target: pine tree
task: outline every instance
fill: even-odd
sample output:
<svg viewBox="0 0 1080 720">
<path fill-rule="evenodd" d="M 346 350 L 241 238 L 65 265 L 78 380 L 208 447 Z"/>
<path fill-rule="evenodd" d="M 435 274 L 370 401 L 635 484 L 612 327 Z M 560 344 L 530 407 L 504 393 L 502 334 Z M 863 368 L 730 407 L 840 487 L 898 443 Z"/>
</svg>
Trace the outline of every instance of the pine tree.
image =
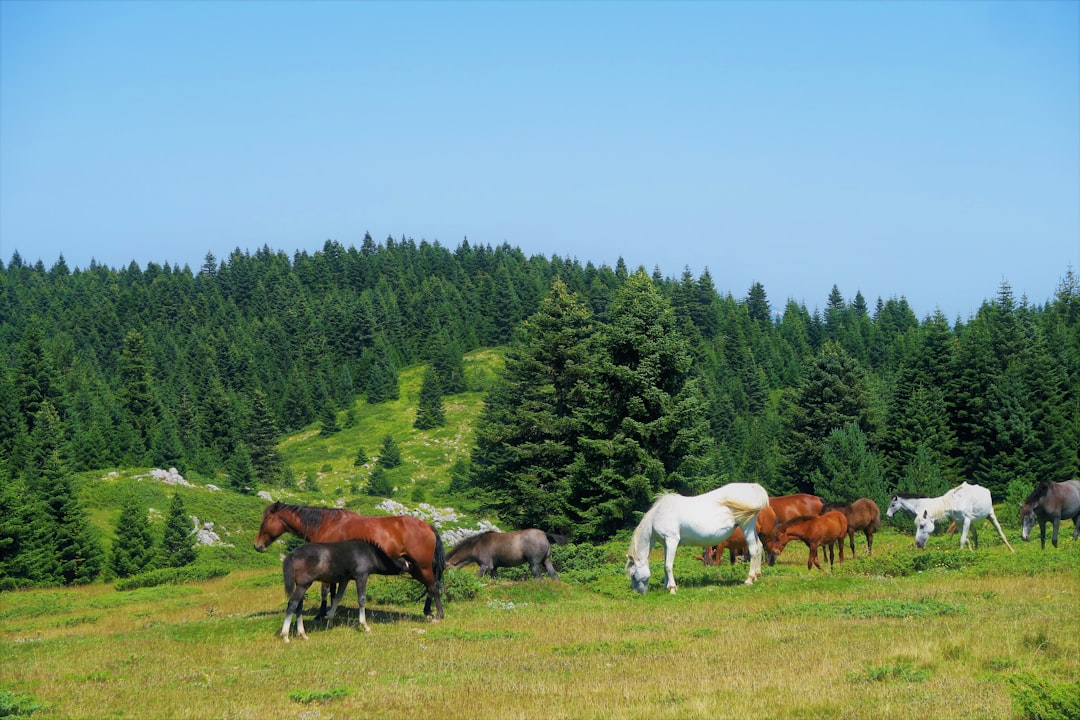
<svg viewBox="0 0 1080 720">
<path fill-rule="evenodd" d="M 385 469 L 391 469 L 397 467 L 402 464 L 402 457 L 400 448 L 392 436 L 388 434 L 384 437 L 381 448 L 381 452 L 377 462 L 377 465 Z"/>
<path fill-rule="evenodd" d="M 821 468 L 814 471 L 811 478 L 814 492 L 827 502 L 851 502 L 860 498 L 869 498 L 881 507 L 885 505 L 889 497 L 880 460 L 870 448 L 865 433 L 853 422 L 843 428 L 832 431 L 826 441 L 822 453 Z"/>
<path fill-rule="evenodd" d="M 359 446 L 353 463 L 355 467 L 359 467 L 364 465 L 369 462 L 369 458 L 365 450 L 362 446 Z"/>
<path fill-rule="evenodd" d="M 850 355 L 836 342 L 827 341 L 818 355 L 814 364 L 786 408 L 786 432 L 783 445 L 784 458 L 783 479 L 800 492 L 813 492 L 811 477 L 815 471 L 823 471 L 822 455 L 826 440 L 833 431 L 854 423 L 867 435 L 871 435 L 874 425 L 871 414 L 866 373 Z"/>
<path fill-rule="evenodd" d="M 424 373 L 419 396 L 417 413 L 413 425 L 415 429 L 424 430 L 444 426 L 446 421 L 440 384 L 436 371 L 430 367 Z"/>
<path fill-rule="evenodd" d="M 229 458 L 226 469 L 228 485 L 232 490 L 244 494 L 251 494 L 254 490 L 254 470 L 249 452 L 244 444 L 240 443 L 233 454 Z"/>
<path fill-rule="evenodd" d="M 586 537 L 606 537 L 632 524 L 636 513 L 648 508 L 657 492 L 667 489 L 693 493 L 702 491 L 709 434 L 704 399 L 693 372 L 693 359 L 687 342 L 675 327 L 674 313 L 648 276 L 638 271 L 617 292 L 611 310 L 611 324 L 601 329 L 598 369 L 577 414 L 583 430 L 572 472 L 572 501 L 580 531 Z"/>
<path fill-rule="evenodd" d="M 341 429 L 337 422 L 337 412 L 335 407 L 328 401 L 323 407 L 320 417 L 321 428 L 320 431 L 320 436 L 326 437 L 338 433 Z"/>
<path fill-rule="evenodd" d="M 393 486 L 384 466 L 380 464 L 377 464 L 370 476 L 366 489 L 366 494 L 377 497 L 390 497 L 393 493 Z"/>
<path fill-rule="evenodd" d="M 148 357 L 144 337 L 138 330 L 131 330 L 124 337 L 119 363 L 120 386 L 117 396 L 124 411 L 124 421 L 129 424 L 133 430 L 134 447 L 128 448 L 134 465 L 140 463 L 152 444 L 152 437 L 157 421 L 157 410 L 152 391 L 152 365 Z"/>
<path fill-rule="evenodd" d="M 159 561 L 159 565 L 163 567 L 182 567 L 190 564 L 196 560 L 196 542 L 192 520 L 187 513 L 181 496 L 178 492 L 173 494 L 165 524 Z"/>
<path fill-rule="evenodd" d="M 115 537 L 109 559 L 109 566 L 113 574 L 119 578 L 131 577 L 152 569 L 155 561 L 155 545 L 146 511 L 134 494 L 130 494 L 122 505 L 115 531 Z"/>
<path fill-rule="evenodd" d="M 284 460 L 277 446 L 278 431 L 265 392 L 261 390 L 255 390 L 252 395 L 251 408 L 246 436 L 246 443 L 250 453 L 253 469 L 256 476 L 266 482 L 276 481 L 281 475 L 284 467 Z"/>
</svg>

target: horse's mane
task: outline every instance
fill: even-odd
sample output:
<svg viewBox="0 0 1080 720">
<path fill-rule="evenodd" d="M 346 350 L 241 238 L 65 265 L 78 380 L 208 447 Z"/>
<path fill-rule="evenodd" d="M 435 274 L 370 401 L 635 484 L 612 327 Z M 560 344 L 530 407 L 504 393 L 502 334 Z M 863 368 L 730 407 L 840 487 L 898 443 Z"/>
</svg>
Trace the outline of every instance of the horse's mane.
<svg viewBox="0 0 1080 720">
<path fill-rule="evenodd" d="M 1027 498 L 1024 505 L 1031 505 L 1047 495 L 1050 491 L 1051 487 L 1049 482 L 1042 482 L 1037 486 Z"/>
<path fill-rule="evenodd" d="M 905 499 L 928 499 L 928 496 L 922 494 L 914 493 L 902 493 L 898 492 L 894 493 L 894 497 Z"/>
<path fill-rule="evenodd" d="M 832 502 L 823 504 L 822 514 L 832 510 L 841 510 L 852 508 L 852 503 L 844 502 Z"/>
<path fill-rule="evenodd" d="M 493 534 L 497 531 L 488 530 L 483 532 L 472 535 L 458 543 L 451 552 L 451 555 L 459 551 L 467 551 L 472 549 L 482 538 Z"/>
</svg>

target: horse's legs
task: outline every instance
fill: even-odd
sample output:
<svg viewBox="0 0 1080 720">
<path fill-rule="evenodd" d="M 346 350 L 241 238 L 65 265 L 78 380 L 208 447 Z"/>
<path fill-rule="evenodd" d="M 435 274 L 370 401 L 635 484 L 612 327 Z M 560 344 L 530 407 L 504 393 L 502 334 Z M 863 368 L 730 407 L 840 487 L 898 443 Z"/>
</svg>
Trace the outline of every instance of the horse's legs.
<svg viewBox="0 0 1080 720">
<path fill-rule="evenodd" d="M 673 594 L 677 592 L 677 588 L 673 572 L 673 564 L 676 552 L 679 542 L 678 538 L 667 538 L 665 541 L 664 559 L 665 577 L 665 587 Z"/>
<path fill-rule="evenodd" d="M 855 531 L 853 528 L 848 530 L 848 534 L 850 542 L 851 553 L 854 558 L 855 552 Z M 839 544 L 843 545 L 842 538 Z"/>
<path fill-rule="evenodd" d="M 549 576 L 553 580 L 557 580 L 559 579 L 556 571 L 549 556 L 544 560 L 544 566 Z"/>
<path fill-rule="evenodd" d="M 872 555 L 872 544 L 873 532 L 869 526 L 864 530 L 868 546 L 868 557 Z M 854 550 L 853 553 L 854 556 Z"/>
<path fill-rule="evenodd" d="M 1078 516 L 1073 518 L 1074 524 L 1074 531 L 1072 535 L 1072 540 L 1075 541 L 1080 533 L 1080 516 Z"/>
<path fill-rule="evenodd" d="M 326 615 L 327 629 L 331 626 L 333 618 L 335 617 L 338 606 L 343 597 L 348 584 L 346 580 L 335 584 L 335 590 L 332 596 L 332 602 L 328 612 Z"/>
<path fill-rule="evenodd" d="M 844 552 L 844 548 L 843 537 L 838 541 L 839 549 L 839 559 L 841 564 L 845 563 Z M 852 554 L 854 558 L 854 537 L 852 533 Z"/>
<path fill-rule="evenodd" d="M 371 631 L 366 621 L 365 603 L 366 599 L 366 585 L 369 577 L 366 573 L 355 576 L 355 581 L 357 588 L 357 592 L 359 611 L 359 623 L 366 633 Z"/>
<path fill-rule="evenodd" d="M 304 629 L 303 614 L 303 606 L 304 596 L 301 595 L 298 602 L 296 610 L 297 636 L 306 640 L 309 639 Z M 307 589 L 305 588 L 305 594 Z"/>
<path fill-rule="evenodd" d="M 1040 539 L 1041 549 L 1045 549 L 1046 533 L 1046 521 L 1042 520 L 1040 523 Z"/>
<path fill-rule="evenodd" d="M 818 545 L 814 543 L 809 544 L 808 570 L 812 570 L 815 566 L 823 570 L 818 560 Z"/>
<path fill-rule="evenodd" d="M 1058 537 L 1060 521 L 1060 518 L 1055 518 L 1052 522 L 1052 526 L 1053 530 L 1052 535 L 1052 544 L 1054 548 L 1058 548 Z"/>
<path fill-rule="evenodd" d="M 308 588 L 303 588 L 297 587 L 289 598 L 287 606 L 285 618 L 280 635 L 286 644 L 290 641 L 289 636 L 293 618 L 298 616 L 298 629 L 302 629 L 302 605 L 304 594 Z"/>
<path fill-rule="evenodd" d="M 963 523 L 960 545 L 961 551 L 967 543 L 970 550 L 970 544 L 968 544 L 968 539 L 969 527 L 974 534 L 975 530 L 973 526 L 972 528 L 970 518 L 965 517 Z"/>
<path fill-rule="evenodd" d="M 540 581 L 542 574 L 542 564 L 540 561 L 536 561 L 530 560 L 529 563 L 531 572 L 535 580 Z"/>
<path fill-rule="evenodd" d="M 1011 552 L 1016 552 L 1009 543 L 992 509 L 989 516 L 1000 537 Z M 1057 534 L 1057 524 L 1055 521 L 1054 539 L 1056 540 Z"/>
<path fill-rule="evenodd" d="M 750 569 L 745 584 L 749 585 L 753 583 L 757 578 L 761 577 L 761 558 L 763 545 L 756 531 L 756 520 L 754 526 L 744 528 L 744 534 L 747 546 L 747 550 L 750 555 Z"/>
<path fill-rule="evenodd" d="M 334 587 L 332 583 L 323 582 L 321 585 L 321 601 L 319 610 L 313 619 L 317 621 L 323 620 L 327 614 L 327 599 L 328 593 L 332 593 Z"/>
</svg>

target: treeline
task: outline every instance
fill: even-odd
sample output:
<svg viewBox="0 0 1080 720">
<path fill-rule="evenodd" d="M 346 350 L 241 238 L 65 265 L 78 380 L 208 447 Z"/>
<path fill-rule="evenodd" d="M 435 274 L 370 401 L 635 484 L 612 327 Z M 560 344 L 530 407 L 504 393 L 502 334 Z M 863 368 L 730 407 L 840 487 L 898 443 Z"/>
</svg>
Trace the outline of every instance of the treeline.
<svg viewBox="0 0 1080 720">
<path fill-rule="evenodd" d="M 454 479 L 456 491 L 473 492 L 511 522 L 563 527 L 598 537 L 626 526 L 656 490 L 697 491 L 727 480 L 758 481 L 774 493 L 811 490 L 831 499 L 857 494 L 880 498 L 896 488 L 935 494 L 964 478 L 988 486 L 999 499 L 1042 480 L 1070 477 L 1080 468 L 1080 283 L 1070 270 L 1045 307 L 1016 300 L 1007 284 L 972 317 L 954 325 L 939 313 L 920 321 L 901 297 L 868 305 L 860 293 L 848 300 L 834 287 L 822 312 L 791 301 L 774 317 L 764 287 L 755 283 L 742 298 L 717 291 L 709 272 L 673 278 L 554 257 L 526 256 L 516 247 L 461 244 L 455 249 L 404 238 L 377 243 L 368 235 L 359 248 L 328 241 L 320 253 L 237 250 L 221 261 L 209 254 L 197 272 L 174 265 L 68 268 L 62 257 L 49 268 L 14 255 L 0 270 L 0 483 L 0 563 L 11 569 L 25 533 L 7 510 L 56 496 L 51 523 L 65 522 L 59 499 L 70 495 L 69 473 L 120 466 L 155 466 L 226 478 L 226 485 L 244 493 L 261 484 L 290 484 L 292 475 L 275 448 L 281 435 L 321 421 L 326 429 L 359 398 L 373 404 L 397 397 L 397 371 L 422 361 L 442 370 L 426 380 L 424 423 L 440 423 L 438 396 L 459 390 L 453 375 L 464 353 L 484 346 L 508 346 L 506 375 L 488 397 L 469 471 Z"/>
</svg>

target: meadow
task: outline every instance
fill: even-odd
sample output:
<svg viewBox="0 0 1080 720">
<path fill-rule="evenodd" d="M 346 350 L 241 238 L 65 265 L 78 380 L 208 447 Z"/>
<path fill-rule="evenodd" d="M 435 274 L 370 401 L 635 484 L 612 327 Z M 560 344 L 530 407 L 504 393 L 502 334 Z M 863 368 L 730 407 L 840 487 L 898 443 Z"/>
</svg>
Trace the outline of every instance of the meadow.
<svg viewBox="0 0 1080 720">
<path fill-rule="evenodd" d="M 248 567 L 207 581 L 118 591 L 112 585 L 27 590 L 0 594 L 0 709 L 32 717 L 279 718 L 737 718 L 1000 718 L 1065 717 L 1080 710 L 1080 647 L 1076 642 L 1080 603 L 1080 542 L 1063 541 L 1061 549 L 1020 542 L 1016 530 L 1008 531 L 1018 553 L 1010 554 L 987 527 L 980 550 L 960 552 L 956 536 L 935 535 L 924 552 L 911 547 L 911 536 L 888 527 L 877 535 L 872 559 L 859 537 L 856 557 L 828 572 L 806 571 L 806 547 L 794 542 L 756 585 L 745 587 L 746 565 L 703 567 L 689 547 L 680 548 L 676 569 L 679 593 L 663 592 L 659 549 L 654 549 L 652 590 L 644 597 L 631 593 L 623 569 L 627 541 L 623 537 L 595 551 L 593 564 L 575 561 L 574 546 L 559 549 L 560 581 L 532 581 L 512 572 L 497 581 L 475 579 L 475 566 L 448 573 L 449 600 L 443 622 L 424 621 L 417 583 L 401 578 L 372 578 L 367 605 L 371 634 L 357 630 L 355 592 L 345 595 L 346 616 L 328 630 L 309 622 L 318 591 L 311 589 L 306 613 L 311 640 L 283 643 L 278 635 L 286 606 L 279 567 Z M 241 536 L 234 552 L 256 554 Z M 280 557 L 280 541 L 267 555 Z"/>
</svg>

